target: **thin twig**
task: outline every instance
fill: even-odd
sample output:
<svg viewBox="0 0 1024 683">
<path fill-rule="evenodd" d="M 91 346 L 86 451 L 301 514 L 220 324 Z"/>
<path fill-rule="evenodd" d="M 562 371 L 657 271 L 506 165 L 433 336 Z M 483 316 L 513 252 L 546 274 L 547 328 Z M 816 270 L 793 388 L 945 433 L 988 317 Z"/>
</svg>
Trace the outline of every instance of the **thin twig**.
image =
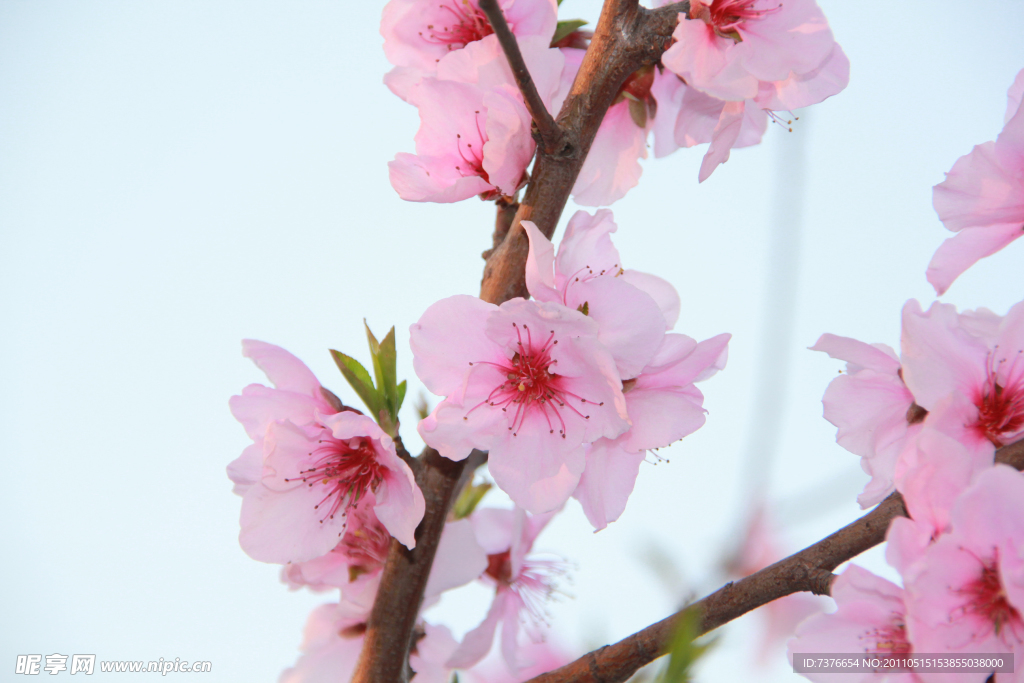
<svg viewBox="0 0 1024 683">
<path fill-rule="evenodd" d="M 527 683 L 622 683 L 641 667 L 663 655 L 679 618 L 686 610 L 697 610 L 701 615 L 699 635 L 709 632 L 748 612 L 776 599 L 801 591 L 828 594 L 833 576 L 831 572 L 842 563 L 883 542 L 890 523 L 896 516 L 907 516 L 902 496 L 896 491 L 870 512 L 849 525 L 803 550 L 736 582 L 732 582 L 681 611 L 634 634 L 617 643 L 600 648 L 557 670 L 530 679 Z M 995 461 L 1013 466 L 1019 470 L 1024 469 L 1024 440 L 997 450 Z"/>
<path fill-rule="evenodd" d="M 478 6 L 486 15 L 496 35 L 512 71 L 517 84 L 524 98 L 525 105 L 535 123 L 543 151 L 547 154 L 557 155 L 564 152 L 566 145 L 565 135 L 548 110 L 540 96 L 519 48 L 517 41 L 507 23 L 497 0 L 479 0 Z"/>
</svg>

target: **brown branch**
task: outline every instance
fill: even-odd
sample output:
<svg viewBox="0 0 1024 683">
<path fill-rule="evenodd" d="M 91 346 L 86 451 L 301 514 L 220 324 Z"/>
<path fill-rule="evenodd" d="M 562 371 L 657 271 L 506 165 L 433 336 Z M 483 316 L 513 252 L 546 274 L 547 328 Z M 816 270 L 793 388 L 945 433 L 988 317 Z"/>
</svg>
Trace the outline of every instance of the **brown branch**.
<svg viewBox="0 0 1024 683">
<path fill-rule="evenodd" d="M 637 0 L 606 0 L 590 46 L 557 120 L 565 138 L 567 147 L 554 154 L 538 149 L 529 185 L 508 235 L 500 247 L 492 253 L 485 267 L 480 298 L 496 303 L 527 294 L 523 275 L 528 251 L 528 240 L 520 224 L 522 220 L 531 220 L 550 239 L 606 111 L 612 104 L 626 78 L 642 66 L 656 63 L 668 46 L 680 12 L 688 10 L 688 3 L 676 3 L 652 11 L 639 6 Z"/>
<path fill-rule="evenodd" d="M 460 480 L 466 461 L 455 462 L 441 456 L 435 450 L 427 448 L 419 460 L 421 466 L 415 469 L 416 482 L 424 494 L 426 509 L 424 517 L 416 531 L 416 546 L 412 551 L 392 538 L 374 605 L 368 620 L 363 648 L 351 682 L 378 683 L 406 680 L 409 651 L 426 584 L 449 509 L 455 498 L 456 485 Z"/>
<path fill-rule="evenodd" d="M 602 647 L 559 669 L 530 679 L 529 683 L 618 683 L 626 680 L 641 667 L 664 654 L 678 620 L 685 610 L 698 610 L 701 615 L 699 635 L 709 632 L 756 608 L 792 593 L 807 591 L 819 594 L 829 594 L 834 569 L 844 562 L 883 542 L 890 522 L 896 516 L 907 516 L 902 496 L 896 491 L 867 514 L 845 527 L 803 550 L 738 581 L 732 582 L 681 611 L 636 633 L 613 645 Z M 996 462 L 1010 465 L 1019 470 L 1024 469 L 1024 440 L 997 450 Z"/>
<path fill-rule="evenodd" d="M 542 122 L 541 111 L 551 119 L 544 106 L 530 110 L 544 144 L 540 145 L 527 192 L 502 243 L 488 256 L 479 298 L 497 304 L 526 294 L 524 275 L 528 244 L 520 221 L 531 218 L 550 239 L 604 115 L 626 78 L 643 65 L 655 63 L 668 46 L 680 11 L 686 11 L 689 3 L 677 3 L 653 11 L 640 7 L 637 0 L 606 0 L 593 39 L 555 126 L 564 141 L 550 145 L 551 127 Z M 426 513 L 416 533 L 417 547 L 410 551 L 393 539 L 369 620 L 362 650 L 352 683 L 388 683 L 407 680 L 408 652 L 427 579 L 447 513 L 456 496 L 466 462 L 451 462 L 429 448 L 413 470 L 426 502 Z M 524 63 L 519 74 L 511 56 L 510 63 L 527 100 L 537 89 L 531 85 Z M 502 45 L 507 55 L 516 55 L 523 61 L 513 37 L 511 46 L 506 44 L 510 31 Z M 495 3 L 483 0 L 479 3 L 482 9 Z M 504 23 L 494 18 L 491 25 Z M 500 41 L 502 31 L 495 26 Z"/>
<path fill-rule="evenodd" d="M 508 61 L 527 108 L 535 125 L 540 139 L 541 147 L 546 154 L 559 154 L 565 149 L 566 143 L 564 133 L 547 109 L 539 94 L 522 55 L 515 37 L 510 29 L 496 0 L 479 0 L 478 5 L 488 18 Z"/>
</svg>

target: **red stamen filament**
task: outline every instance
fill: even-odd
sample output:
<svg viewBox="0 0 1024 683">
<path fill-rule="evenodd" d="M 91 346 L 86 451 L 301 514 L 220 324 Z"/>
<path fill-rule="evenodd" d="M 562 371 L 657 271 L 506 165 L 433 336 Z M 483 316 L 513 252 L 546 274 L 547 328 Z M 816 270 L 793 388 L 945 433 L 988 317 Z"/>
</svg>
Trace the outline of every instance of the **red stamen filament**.
<svg viewBox="0 0 1024 683">
<path fill-rule="evenodd" d="M 470 4 L 469 0 L 454 0 L 437 6 L 442 10 L 452 15 L 449 23 L 442 25 L 429 24 L 427 33 L 420 32 L 419 35 L 426 41 L 433 44 L 445 45 L 449 51 L 462 48 L 471 43 L 493 34 L 493 30 L 484 13 L 476 7 Z"/>
<path fill-rule="evenodd" d="M 318 442 L 318 447 L 308 455 L 315 460 L 313 466 L 299 472 L 298 476 L 284 479 L 288 482 L 301 481 L 311 488 L 316 485 L 323 486 L 324 496 L 315 507 L 319 511 L 322 507 L 326 512 L 320 523 L 333 518 L 341 507 L 350 508 L 355 506 L 367 492 L 376 490 L 382 482 L 385 468 L 378 461 L 372 444 L 366 438 L 358 438 L 345 442 L 326 434 Z"/>
<path fill-rule="evenodd" d="M 1012 436 L 1024 428 L 1024 362 L 1018 363 L 1022 356 L 1022 351 L 1017 352 L 1005 374 L 1005 378 L 1001 384 L 997 378 L 1002 365 L 1008 360 L 1005 356 L 995 363 L 993 357 L 998 348 L 989 354 L 986 379 L 973 401 L 978 409 L 978 417 L 975 427 L 998 448 L 1006 444 L 1004 437 Z"/>
<path fill-rule="evenodd" d="M 968 596 L 968 601 L 961 609 L 964 615 L 972 615 L 991 625 L 992 631 L 998 636 L 1003 635 L 1005 629 L 1009 626 L 1009 632 L 1017 642 L 1024 642 L 1024 623 L 1018 610 L 1009 603 L 1007 595 L 999 576 L 998 559 L 986 562 L 981 560 L 981 572 L 976 580 L 957 592 Z M 982 637 L 989 635 L 985 633 Z"/>
<path fill-rule="evenodd" d="M 460 165 L 454 166 L 464 178 L 470 175 L 477 175 L 489 183 L 489 176 L 482 166 L 483 158 L 482 146 L 487 140 L 480 125 L 480 111 L 475 111 L 475 123 L 479 141 L 478 146 L 474 147 L 473 143 L 465 142 L 461 134 L 457 134 L 457 148 L 460 156 L 468 167 L 469 173 Z"/>
<path fill-rule="evenodd" d="M 902 615 L 893 614 L 891 623 L 879 628 L 870 630 L 861 636 L 861 640 L 867 640 L 869 644 L 864 650 L 869 653 L 902 654 L 908 654 L 912 652 L 912 648 L 907 638 L 905 623 Z"/>
<path fill-rule="evenodd" d="M 574 403 L 602 406 L 604 402 L 594 403 L 566 389 L 564 378 L 550 371 L 557 363 L 557 359 L 552 359 L 551 354 L 557 342 L 553 329 L 545 342 L 538 347 L 532 340 L 532 334 L 527 325 L 512 323 L 517 335 L 517 351 L 511 360 L 503 363 L 479 362 L 497 368 L 503 372 L 506 380 L 492 390 L 486 399 L 470 409 L 464 418 L 481 406 L 499 407 L 506 413 L 513 407 L 514 412 L 508 428 L 515 437 L 531 411 L 539 411 L 547 423 L 550 435 L 555 433 L 555 420 L 561 438 L 566 438 L 566 426 L 562 413 L 563 407 L 586 421 L 591 417 L 577 409 Z M 524 342 L 522 331 L 526 337 Z"/>
<path fill-rule="evenodd" d="M 778 11 L 783 7 L 781 3 L 773 8 L 757 10 L 753 8 L 758 0 L 713 0 L 710 4 L 697 0 L 693 0 L 689 14 L 689 19 L 703 19 L 720 37 L 734 37 L 727 34 L 736 33 L 738 28 L 746 21 L 759 19 L 767 14 Z"/>
</svg>

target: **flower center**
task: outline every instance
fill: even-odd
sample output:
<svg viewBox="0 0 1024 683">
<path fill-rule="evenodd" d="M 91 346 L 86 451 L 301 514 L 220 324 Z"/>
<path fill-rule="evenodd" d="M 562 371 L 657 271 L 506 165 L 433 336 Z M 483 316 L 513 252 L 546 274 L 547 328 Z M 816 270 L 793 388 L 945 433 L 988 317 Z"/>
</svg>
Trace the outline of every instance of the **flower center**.
<svg viewBox="0 0 1024 683">
<path fill-rule="evenodd" d="M 423 39 L 430 43 L 445 45 L 449 51 L 463 48 L 470 43 L 481 39 L 488 35 L 493 34 L 493 30 L 484 13 L 467 0 L 451 0 L 438 6 L 445 18 L 441 24 L 428 24 L 426 33 L 420 32 Z"/>
<path fill-rule="evenodd" d="M 986 380 L 973 401 L 978 409 L 978 418 L 974 426 L 997 447 L 1005 445 L 1004 437 L 1011 437 L 1024 428 L 1024 362 L 1018 364 L 1023 352 L 1018 351 L 1006 373 L 1004 382 L 1000 384 L 997 378 L 997 372 L 1008 359 L 1004 357 L 994 364 L 990 353 Z"/>
<path fill-rule="evenodd" d="M 558 592 L 556 579 L 568 573 L 568 566 L 564 561 L 556 559 L 528 558 L 524 560 L 518 574 L 513 577 L 509 550 L 500 553 L 488 555 L 488 566 L 484 573 L 496 581 L 500 590 L 504 588 L 517 594 L 520 598 L 527 616 L 536 624 L 545 623 L 547 615 L 544 604 Z"/>
<path fill-rule="evenodd" d="M 345 441 L 339 440 L 325 433 L 318 443 L 317 448 L 308 454 L 313 460 L 313 466 L 299 472 L 298 476 L 284 479 L 288 482 L 300 481 L 310 486 L 323 486 L 324 496 L 314 509 L 326 511 L 320 521 L 321 525 L 326 519 L 332 519 L 341 507 L 350 508 L 356 506 L 365 494 L 376 490 L 382 482 L 385 468 L 378 462 L 374 448 L 368 439 L 359 437 Z"/>
<path fill-rule="evenodd" d="M 577 395 L 566 388 L 564 378 L 550 371 L 558 359 L 552 359 L 551 354 L 558 341 L 554 339 L 555 332 L 551 330 L 545 342 L 537 345 L 527 324 L 512 323 L 517 335 L 517 350 L 512 359 L 501 363 L 481 362 L 497 368 L 504 373 L 505 381 L 492 390 L 486 399 L 469 410 L 463 419 L 467 420 L 470 413 L 482 406 L 499 407 L 505 413 L 512 411 L 508 428 L 515 437 L 530 412 L 538 412 L 544 417 L 551 435 L 557 429 L 562 438 L 566 438 L 566 426 L 563 414 L 589 420 L 591 416 L 580 411 L 575 404 L 603 406 L 603 402 L 595 403 Z"/>
<path fill-rule="evenodd" d="M 360 506 L 349 514 L 349 526 L 337 550 L 345 555 L 349 561 L 349 571 L 350 581 L 363 574 L 372 573 L 383 567 L 388 551 L 390 535 L 376 517 L 369 506 Z"/>
<path fill-rule="evenodd" d="M 913 651 L 907 637 L 905 623 L 902 615 L 894 614 L 890 624 L 869 631 L 860 638 L 869 641 L 870 645 L 866 652 L 873 653 L 896 654 L 907 654 Z"/>
<path fill-rule="evenodd" d="M 999 578 L 997 560 L 983 562 L 980 575 L 971 583 L 959 591 L 967 596 L 969 601 L 963 608 L 964 614 L 974 615 L 991 624 L 997 637 L 1008 625 L 1014 637 L 1019 641 L 1024 640 L 1024 623 L 1018 610 L 1008 602 L 1008 598 Z"/>
<path fill-rule="evenodd" d="M 767 14 L 775 12 L 781 9 L 781 3 L 774 8 L 755 10 L 754 6 L 759 0 L 713 0 L 710 4 L 699 0 L 692 0 L 690 6 L 689 19 L 702 19 L 718 36 L 731 38 L 737 42 L 742 40 L 738 30 L 745 21 L 758 19 Z"/>
</svg>

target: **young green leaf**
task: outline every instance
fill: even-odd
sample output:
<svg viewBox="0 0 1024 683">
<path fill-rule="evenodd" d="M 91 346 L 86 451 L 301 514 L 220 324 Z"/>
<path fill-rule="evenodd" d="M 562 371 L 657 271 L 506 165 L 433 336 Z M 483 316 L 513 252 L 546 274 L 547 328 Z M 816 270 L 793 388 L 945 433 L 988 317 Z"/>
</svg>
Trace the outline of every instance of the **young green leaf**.
<svg viewBox="0 0 1024 683">
<path fill-rule="evenodd" d="M 367 370 L 356 360 L 338 351 L 331 349 L 331 354 L 340 371 L 367 407 L 371 415 L 377 415 L 381 407 L 382 401 Z"/>
<path fill-rule="evenodd" d="M 588 23 L 585 20 L 576 19 L 572 20 L 566 20 L 557 22 L 556 30 L 552 39 L 551 43 L 554 44 L 561 40 Z"/>
<path fill-rule="evenodd" d="M 465 487 L 454 505 L 452 509 L 453 516 L 457 520 L 467 517 L 471 514 L 487 492 L 492 488 L 492 484 L 485 482 L 476 485 L 470 484 Z"/>
<path fill-rule="evenodd" d="M 669 660 L 657 683 L 689 683 L 692 679 L 691 667 L 701 657 L 715 644 L 716 640 L 706 640 L 700 643 L 695 641 L 699 631 L 701 616 L 698 609 L 686 609 L 682 613 L 676 625 L 675 630 L 668 648 Z"/>
<path fill-rule="evenodd" d="M 382 376 L 382 382 L 378 384 L 378 388 L 384 397 L 392 418 L 397 421 L 398 408 L 396 367 L 397 357 L 395 338 L 395 329 L 393 326 L 388 333 L 380 343 L 378 357 L 380 361 Z"/>
<path fill-rule="evenodd" d="M 397 414 L 403 404 L 407 389 L 407 382 L 408 381 L 404 380 L 397 385 L 396 389 L 397 393 L 397 397 L 395 413 L 397 419 Z"/>
</svg>

